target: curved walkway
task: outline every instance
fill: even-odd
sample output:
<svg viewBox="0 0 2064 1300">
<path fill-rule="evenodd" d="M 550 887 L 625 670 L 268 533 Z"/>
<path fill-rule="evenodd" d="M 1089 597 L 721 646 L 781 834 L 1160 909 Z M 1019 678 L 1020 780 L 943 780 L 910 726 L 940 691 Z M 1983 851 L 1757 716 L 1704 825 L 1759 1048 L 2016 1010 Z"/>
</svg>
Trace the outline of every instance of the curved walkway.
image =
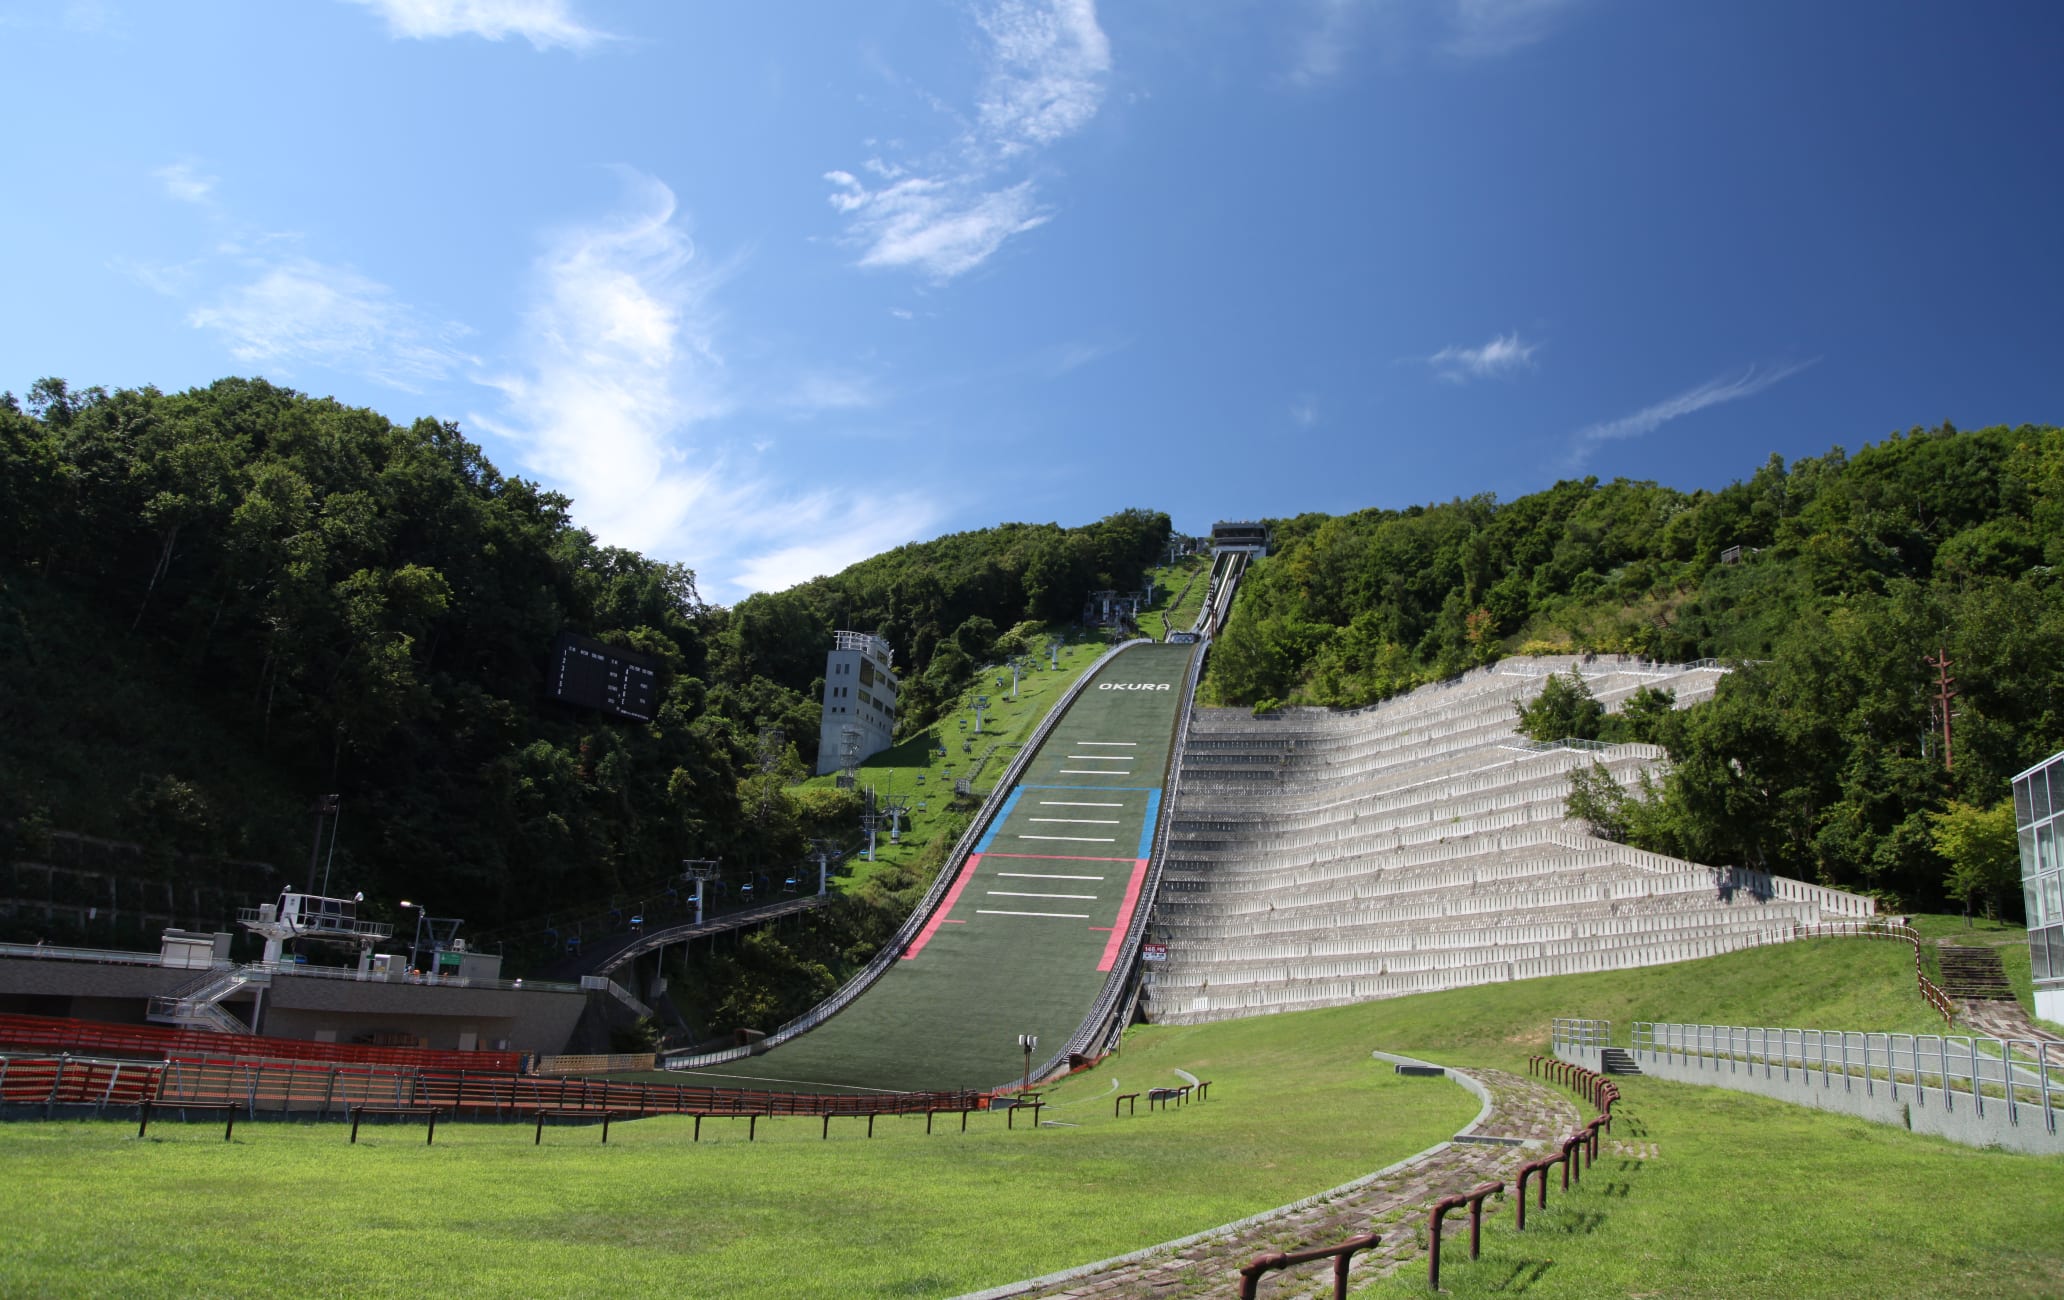
<svg viewBox="0 0 2064 1300">
<path fill-rule="evenodd" d="M 1495 1178 L 1509 1182 L 1516 1165 L 1535 1157 L 1537 1146 L 1559 1141 L 1581 1122 L 1572 1098 L 1536 1080 L 1499 1071 L 1450 1069 L 1448 1073 L 1472 1077 L 1491 1094 L 1487 1111 L 1462 1134 L 1369 1177 L 1233 1224 L 1110 1260 L 978 1293 L 965 1300 L 1127 1300 L 1232 1294 L 1238 1287 L 1237 1270 L 1259 1254 L 1331 1245 L 1363 1232 L 1377 1232 L 1384 1238 L 1380 1246 L 1355 1258 L 1351 1277 L 1360 1286 L 1422 1255 L 1414 1229 L 1435 1199 Z M 1331 1276 L 1331 1262 L 1323 1261 L 1279 1275 L 1270 1293 L 1299 1294 L 1290 1278 L 1307 1285 Z"/>
</svg>

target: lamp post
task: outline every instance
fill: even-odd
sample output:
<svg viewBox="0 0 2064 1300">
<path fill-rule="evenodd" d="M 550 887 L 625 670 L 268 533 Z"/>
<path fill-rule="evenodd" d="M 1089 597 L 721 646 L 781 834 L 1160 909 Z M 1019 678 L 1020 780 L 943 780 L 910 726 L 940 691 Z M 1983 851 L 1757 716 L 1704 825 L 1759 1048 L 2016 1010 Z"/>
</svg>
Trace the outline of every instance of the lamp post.
<svg viewBox="0 0 2064 1300">
<path fill-rule="evenodd" d="M 1020 1092 L 1029 1092 L 1029 1077 L 1033 1050 L 1037 1046 L 1038 1039 L 1036 1035 L 1020 1034 L 1017 1039 L 1024 1054 L 1024 1074 Z"/>
<path fill-rule="evenodd" d="M 403 899 L 398 903 L 399 909 L 414 911 L 417 916 L 416 932 L 411 944 L 410 971 L 418 970 L 418 954 L 420 949 L 422 934 L 422 924 L 426 913 L 422 905 Z"/>
</svg>

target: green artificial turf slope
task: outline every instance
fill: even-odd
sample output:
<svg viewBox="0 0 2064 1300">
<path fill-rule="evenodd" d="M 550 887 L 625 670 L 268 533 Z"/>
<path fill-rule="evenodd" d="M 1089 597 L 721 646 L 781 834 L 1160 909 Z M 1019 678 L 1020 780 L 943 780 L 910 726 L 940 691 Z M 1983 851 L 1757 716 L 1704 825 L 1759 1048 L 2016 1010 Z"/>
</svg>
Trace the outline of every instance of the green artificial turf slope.
<svg viewBox="0 0 2064 1300">
<path fill-rule="evenodd" d="M 1019 1034 L 1038 1036 L 1037 1064 L 1062 1047 L 1107 981 L 1113 932 L 1125 924 L 1136 902 L 1192 646 L 1145 645 L 1122 652 L 1090 681 L 1033 759 L 939 913 L 884 977 L 826 1025 L 764 1054 L 692 1073 L 716 1085 L 786 1089 L 825 1087 L 925 1090 L 996 1087 L 1019 1077 L 1025 1065 Z"/>
</svg>

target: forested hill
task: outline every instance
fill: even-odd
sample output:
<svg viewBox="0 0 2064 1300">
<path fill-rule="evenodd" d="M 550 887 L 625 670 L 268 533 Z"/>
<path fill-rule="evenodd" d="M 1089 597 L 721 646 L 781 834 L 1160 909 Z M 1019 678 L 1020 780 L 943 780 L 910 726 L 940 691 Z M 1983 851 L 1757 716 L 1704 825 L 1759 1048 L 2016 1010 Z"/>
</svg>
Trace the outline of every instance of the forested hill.
<svg viewBox="0 0 2064 1300">
<path fill-rule="evenodd" d="M 791 863 L 808 835 L 850 828 L 840 799 L 768 798 L 747 784 L 794 765 L 767 751 L 767 731 L 778 726 L 807 762 L 817 738 L 816 682 L 833 627 L 886 633 L 915 684 L 902 715 L 908 727 L 959 686 L 1000 633 L 1029 618 L 1071 613 L 1095 585 L 1132 585 L 1166 541 L 1167 517 L 1133 510 L 1081 529 L 1015 524 L 906 547 L 790 591 L 719 609 L 701 601 L 690 569 L 601 544 L 570 522 L 568 499 L 499 472 L 453 425 L 425 418 L 409 425 L 253 380 L 228 379 L 192 392 L 73 390 L 53 379 L 0 401 L 0 862 L 47 855 L 53 830 L 144 843 L 158 871 L 202 879 L 232 875 L 231 858 L 279 863 L 297 886 L 308 856 L 310 800 L 335 791 L 343 805 L 334 887 L 465 908 L 475 931 L 650 880 L 683 857 Z M 568 708 L 545 699 L 547 655 L 562 630 L 634 649 L 660 662 L 659 709 L 650 726 Z"/>
<path fill-rule="evenodd" d="M 1945 426 L 1784 465 L 1779 458 L 1721 491 L 1685 493 L 1646 482 L 1575 480 L 1504 504 L 1484 496 L 1430 507 L 1273 521 L 1278 546 L 1250 575 L 1211 661 L 1209 688 L 1224 703 L 1363 704 L 1509 653 L 1583 650 L 1763 661 L 1726 679 L 1715 702 L 1650 724 L 1674 760 L 1672 774 L 1648 805 L 1623 813 L 1621 829 L 1642 844 L 1708 862 L 1748 864 L 1844 886 L 1885 890 L 1910 906 L 1942 899 L 1947 863 L 1936 846 L 1943 811 L 1990 810 L 1994 844 L 2009 776 L 2064 745 L 2064 429 L 2028 426 L 1964 432 Z M 1946 772 L 1931 655 L 1952 660 L 1954 770 Z M 2010 892 L 1997 877 L 1975 896 Z"/>
</svg>

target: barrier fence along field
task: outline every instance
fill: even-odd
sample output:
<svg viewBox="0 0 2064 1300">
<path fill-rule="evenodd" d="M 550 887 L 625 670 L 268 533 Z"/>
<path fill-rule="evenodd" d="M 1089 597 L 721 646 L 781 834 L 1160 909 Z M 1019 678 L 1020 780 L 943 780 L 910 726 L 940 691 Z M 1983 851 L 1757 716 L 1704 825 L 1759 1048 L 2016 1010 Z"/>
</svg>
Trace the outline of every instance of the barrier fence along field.
<svg viewBox="0 0 2064 1300">
<path fill-rule="evenodd" d="M 446 1073 L 290 1062 L 169 1061 L 145 1062 L 59 1056 L 0 1056 L 0 1105 L 44 1107 L 47 1115 L 57 1106 L 136 1106 L 147 1100 L 160 1109 L 195 1104 L 235 1103 L 251 1118 L 337 1119 L 363 1107 L 435 1108 L 461 1118 L 530 1119 L 540 1110 L 625 1118 L 659 1115 L 751 1116 L 917 1114 L 985 1109 L 986 1095 L 970 1091 L 902 1093 L 851 1096 L 716 1089 L 684 1085 L 464 1072 Z"/>
<path fill-rule="evenodd" d="M 1696 1060 L 1789 1080 L 1796 1073 L 1809 1080 L 1817 1075 L 1821 1086 L 1862 1090 L 1868 1097 L 1882 1090 L 1895 1102 L 1907 1099 L 1924 1106 L 1934 1099 L 1948 1110 L 1967 1105 L 1982 1119 L 1989 1103 L 2006 1111 L 2008 1124 L 2021 1124 L 2024 1109 L 2051 1135 L 2058 1133 L 2056 1100 L 2064 1097 L 2064 1045 L 2049 1041 L 1795 1028 L 1634 1022 L 1633 1050 L 1688 1064 Z"/>
<path fill-rule="evenodd" d="M 1997 1146 L 2034 1155 L 2064 1152 L 2057 1108 L 2064 1099 L 2064 1044 L 2053 1041 L 1801 1028 L 1634 1022 L 1627 1054 L 1642 1072 L 1673 1080 L 1758 1094 L 1982 1147 Z M 1601 1060 L 1611 1041 L 1610 1022 L 1558 1019 L 1553 1027 L 1556 1058 L 1565 1071 L 1583 1068 L 1565 1057 Z"/>
</svg>

